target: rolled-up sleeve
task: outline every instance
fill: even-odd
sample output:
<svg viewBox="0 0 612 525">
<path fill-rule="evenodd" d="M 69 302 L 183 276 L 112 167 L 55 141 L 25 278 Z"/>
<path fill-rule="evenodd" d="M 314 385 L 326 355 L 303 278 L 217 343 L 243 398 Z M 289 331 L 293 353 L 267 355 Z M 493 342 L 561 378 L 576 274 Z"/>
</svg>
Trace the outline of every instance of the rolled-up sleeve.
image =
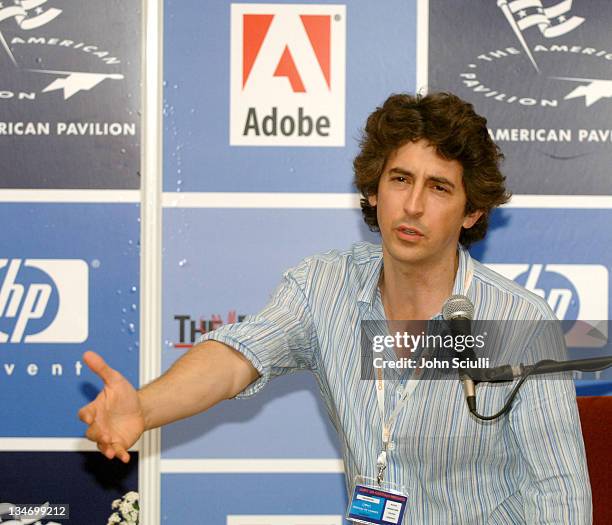
<svg viewBox="0 0 612 525">
<path fill-rule="evenodd" d="M 271 378 L 301 370 L 315 368 L 315 355 L 318 345 L 312 317 L 305 294 L 298 281 L 305 268 L 300 269 L 286 272 L 268 304 L 257 315 L 247 316 L 242 322 L 225 325 L 202 336 L 201 341 L 216 340 L 233 348 L 245 356 L 259 372 L 260 377 L 236 397 L 248 397 L 260 391 Z"/>
</svg>

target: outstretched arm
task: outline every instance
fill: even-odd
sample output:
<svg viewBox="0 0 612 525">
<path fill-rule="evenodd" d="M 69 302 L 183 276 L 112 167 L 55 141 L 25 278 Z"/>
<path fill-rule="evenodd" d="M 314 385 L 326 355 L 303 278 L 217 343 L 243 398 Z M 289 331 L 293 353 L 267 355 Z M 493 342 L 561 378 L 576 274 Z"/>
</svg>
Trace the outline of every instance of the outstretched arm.
<svg viewBox="0 0 612 525">
<path fill-rule="evenodd" d="M 118 372 L 106 364 L 102 357 L 93 352 L 86 352 L 83 357 L 84 361 L 103 381 L 105 387 L 94 400 L 79 411 L 79 418 L 88 425 L 86 437 L 97 444 L 100 451 L 108 458 L 118 457 L 123 462 L 129 462 L 128 450 L 139 438 L 143 432 L 204 411 L 225 399 L 233 398 L 259 377 L 259 373 L 246 358 L 232 348 L 216 341 L 206 341 L 195 346 L 173 364 L 171 368 L 159 378 L 138 391 Z"/>
</svg>

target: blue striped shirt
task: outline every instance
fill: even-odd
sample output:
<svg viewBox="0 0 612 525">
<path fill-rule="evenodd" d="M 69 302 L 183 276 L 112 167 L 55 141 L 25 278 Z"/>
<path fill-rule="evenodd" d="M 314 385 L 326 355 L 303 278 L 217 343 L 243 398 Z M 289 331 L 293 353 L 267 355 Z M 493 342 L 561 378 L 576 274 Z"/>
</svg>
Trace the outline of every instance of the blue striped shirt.
<svg viewBox="0 0 612 525">
<path fill-rule="evenodd" d="M 459 380 L 420 381 L 406 402 L 394 426 L 385 479 L 404 486 L 408 496 L 405 523 L 434 524 L 591 524 L 591 493 L 573 383 L 568 379 L 544 380 L 531 377 L 522 387 L 509 414 L 493 422 L 480 422 L 468 413 Z M 254 395 L 273 377 L 308 368 L 314 373 L 330 418 L 339 435 L 349 492 L 356 474 L 376 477 L 376 460 L 381 448 L 382 419 L 378 407 L 374 382 L 361 379 L 360 354 L 361 321 L 385 319 L 378 283 L 383 261 L 381 246 L 361 242 L 344 252 L 333 251 L 307 259 L 287 272 L 268 305 L 258 314 L 236 324 L 226 325 L 202 338 L 221 341 L 244 354 L 262 375 L 238 397 Z M 465 248 L 459 246 L 459 263 L 452 294 L 466 295 L 475 306 L 475 319 L 540 321 L 555 318 L 545 301 L 472 259 Z M 479 385 L 477 398 L 479 413 L 492 414 L 502 407 L 512 386 Z M 555 324 L 548 322 L 528 340 L 523 362 L 534 362 L 528 356 L 544 355 L 548 346 L 558 344 L 559 333 L 549 328 Z M 385 418 L 389 417 L 406 383 L 385 381 Z"/>
</svg>

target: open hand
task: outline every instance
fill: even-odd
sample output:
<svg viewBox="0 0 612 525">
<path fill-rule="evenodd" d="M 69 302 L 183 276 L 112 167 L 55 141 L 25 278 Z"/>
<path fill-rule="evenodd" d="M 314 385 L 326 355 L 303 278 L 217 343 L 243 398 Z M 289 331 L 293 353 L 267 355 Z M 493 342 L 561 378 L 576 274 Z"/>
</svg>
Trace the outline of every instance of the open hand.
<svg viewBox="0 0 612 525">
<path fill-rule="evenodd" d="M 108 366 L 102 357 L 95 352 L 89 351 L 83 355 L 83 360 L 90 369 L 102 379 L 104 386 L 94 401 L 80 409 L 77 416 L 89 426 L 85 434 L 88 439 L 97 443 L 98 449 L 109 459 L 116 457 L 127 464 L 130 457 L 127 451 L 139 438 L 145 429 L 145 424 L 142 409 L 137 391 L 119 372 Z"/>
</svg>

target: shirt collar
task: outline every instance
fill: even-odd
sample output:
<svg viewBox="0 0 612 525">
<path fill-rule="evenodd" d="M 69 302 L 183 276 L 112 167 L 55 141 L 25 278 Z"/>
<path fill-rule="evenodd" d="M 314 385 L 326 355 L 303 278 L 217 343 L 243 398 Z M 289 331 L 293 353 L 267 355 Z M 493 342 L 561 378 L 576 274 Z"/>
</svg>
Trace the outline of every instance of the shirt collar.
<svg viewBox="0 0 612 525">
<path fill-rule="evenodd" d="M 473 279 L 474 267 L 473 261 L 467 249 L 460 244 L 458 246 L 458 254 L 459 262 L 453 287 L 452 295 L 462 295 L 469 296 L 471 285 Z"/>
<path fill-rule="evenodd" d="M 378 295 L 378 285 L 383 264 L 382 247 L 375 256 L 370 262 L 370 271 L 366 273 L 362 286 L 358 294 L 357 301 L 372 310 Z M 467 249 L 460 244 L 458 246 L 458 266 L 452 291 L 452 295 L 464 295 L 469 297 L 474 270 L 473 261 Z"/>
</svg>

